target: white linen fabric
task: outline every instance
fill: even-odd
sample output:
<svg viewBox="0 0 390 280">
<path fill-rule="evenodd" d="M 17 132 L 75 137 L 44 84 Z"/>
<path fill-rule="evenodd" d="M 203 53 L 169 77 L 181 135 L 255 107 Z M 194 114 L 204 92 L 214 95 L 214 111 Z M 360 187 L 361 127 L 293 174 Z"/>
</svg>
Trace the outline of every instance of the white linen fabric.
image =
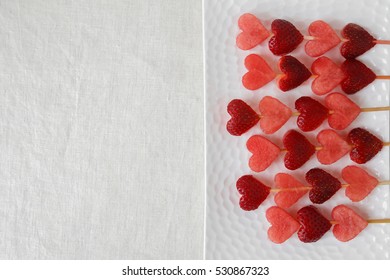
<svg viewBox="0 0 390 280">
<path fill-rule="evenodd" d="M 89 0 L 0 0 L 0 259 L 203 259 L 204 174 L 203 167 L 203 98 L 201 1 Z"/>
</svg>

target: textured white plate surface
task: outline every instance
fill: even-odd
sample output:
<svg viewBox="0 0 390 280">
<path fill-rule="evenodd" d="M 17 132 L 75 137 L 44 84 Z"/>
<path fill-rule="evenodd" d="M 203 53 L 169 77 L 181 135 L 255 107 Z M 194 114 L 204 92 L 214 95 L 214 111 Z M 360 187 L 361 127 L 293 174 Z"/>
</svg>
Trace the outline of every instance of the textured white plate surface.
<svg viewBox="0 0 390 280">
<path fill-rule="evenodd" d="M 276 68 L 277 58 L 267 48 L 267 40 L 252 50 L 244 51 L 237 48 L 235 44 L 235 37 L 239 32 L 237 21 L 240 15 L 247 12 L 253 13 L 262 20 L 267 29 L 274 18 L 283 18 L 293 22 L 305 35 L 308 26 L 313 20 L 321 19 L 330 23 L 338 33 L 347 22 L 359 23 L 378 39 L 390 39 L 389 24 L 390 17 L 389 12 L 390 1 L 361 1 L 352 0 L 342 1 L 296 0 L 286 1 L 264 0 L 230 1 L 204 0 L 204 18 L 206 105 L 206 132 L 207 152 L 206 159 L 207 179 L 206 232 L 205 255 L 206 259 L 390 259 L 390 225 L 369 225 L 360 235 L 350 242 L 343 243 L 336 240 L 330 230 L 317 243 L 305 244 L 299 241 L 296 234 L 282 245 L 271 243 L 266 236 L 269 224 L 265 218 L 265 210 L 274 204 L 272 193 L 257 210 L 249 212 L 242 211 L 238 205 L 239 197 L 235 185 L 237 178 L 250 173 L 271 187 L 275 173 L 288 172 L 304 182 L 304 174 L 311 168 L 321 166 L 315 156 L 298 170 L 292 172 L 284 168 L 282 155 L 263 173 L 253 173 L 248 166 L 248 160 L 250 156 L 245 144 L 250 135 L 263 134 L 258 125 L 242 136 L 236 137 L 229 135 L 224 127 L 230 118 L 226 111 L 226 107 L 229 101 L 235 98 L 242 99 L 256 109 L 259 101 L 265 95 L 275 96 L 293 109 L 295 99 L 304 95 L 313 96 L 318 99 L 323 99 L 313 95 L 308 82 L 295 90 L 285 93 L 281 92 L 273 81 L 256 92 L 247 91 L 241 84 L 241 77 L 246 71 L 243 64 L 244 58 L 251 53 L 262 54 Z M 364 217 L 371 218 L 379 218 L 390 217 L 390 203 L 389 186 L 379 186 L 361 203 L 353 203 L 344 196 L 344 191 L 340 190 L 332 199 L 317 207 L 329 219 L 332 208 L 340 204 L 345 204 L 351 207 Z M 349 97 L 362 107 L 389 106 L 389 81 L 377 81 L 356 94 Z M 376 134 L 385 141 L 389 141 L 389 112 L 378 112 L 376 113 L 362 113 L 349 128 L 341 132 L 344 136 L 353 127 L 363 127 Z M 382 46 L 378 45 L 359 58 L 379 75 L 390 75 L 390 46 Z M 389 147 L 385 147 L 376 157 L 363 167 L 381 180 L 389 180 Z M 343 159 L 332 165 L 321 167 L 338 176 L 343 167 L 354 164 L 346 155 Z M 268 138 L 281 146 L 281 138 L 288 129 L 297 128 L 293 117 L 283 128 Z M 309 67 L 314 59 L 305 55 L 302 44 L 292 54 Z M 307 195 L 288 211 L 293 214 L 303 206 L 310 204 Z M 340 64 L 343 60 L 337 48 L 325 54 Z M 315 131 L 305 134 L 314 144 L 317 132 L 328 127 L 326 123 Z"/>
</svg>

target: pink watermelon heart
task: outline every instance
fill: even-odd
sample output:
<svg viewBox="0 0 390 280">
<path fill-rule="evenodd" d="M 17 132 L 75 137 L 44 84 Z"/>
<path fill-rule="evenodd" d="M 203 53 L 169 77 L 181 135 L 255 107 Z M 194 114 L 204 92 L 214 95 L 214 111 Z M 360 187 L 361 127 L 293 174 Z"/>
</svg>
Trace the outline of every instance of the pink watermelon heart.
<svg viewBox="0 0 390 280">
<path fill-rule="evenodd" d="M 248 50 L 253 48 L 263 42 L 267 38 L 268 38 L 270 34 L 268 30 L 266 29 L 258 18 L 252 14 L 246 13 L 241 16 L 238 21 L 238 25 L 242 32 L 237 36 L 236 41 L 237 47 L 243 50 Z"/>
<path fill-rule="evenodd" d="M 273 206 L 266 210 L 266 219 L 270 222 L 271 226 L 268 230 L 268 236 L 271 241 L 275 243 L 280 244 L 284 242 L 288 239 L 299 229 L 300 225 L 294 218 L 283 209 L 276 206 Z"/>
<path fill-rule="evenodd" d="M 249 90 L 257 90 L 271 81 L 276 77 L 275 73 L 261 56 L 255 54 L 251 54 L 246 57 L 244 62 L 245 66 L 249 71 L 242 77 L 242 82 L 245 88 Z"/>
<path fill-rule="evenodd" d="M 277 99 L 269 96 L 266 96 L 260 101 L 259 106 L 260 116 L 261 114 L 260 122 L 260 126 L 264 133 L 271 134 L 275 132 L 281 128 L 288 120 L 292 116 L 292 111 L 287 106 L 282 103 Z"/>
<path fill-rule="evenodd" d="M 310 35 L 316 38 L 307 42 L 305 46 L 305 50 L 308 55 L 312 57 L 317 57 L 325 53 L 336 46 L 340 43 L 340 39 L 336 33 L 331 27 L 330 25 L 325 22 L 321 20 L 318 20 L 311 23 L 308 29 Z"/>
<path fill-rule="evenodd" d="M 320 132 L 317 136 L 318 143 L 319 142 L 323 148 L 317 152 L 317 157 L 320 163 L 327 165 L 331 164 L 337 161 L 345 155 L 351 150 L 351 146 L 341 137 L 333 130 L 328 129 Z"/>
<path fill-rule="evenodd" d="M 332 90 L 344 80 L 346 76 L 339 66 L 336 65 L 333 61 L 326 57 L 320 57 L 314 61 L 311 67 L 311 70 L 314 75 L 319 75 L 312 81 L 312 90 L 314 94 L 320 95 L 324 95 L 328 93 Z"/>
<path fill-rule="evenodd" d="M 340 93 L 332 93 L 326 97 L 325 100 L 326 105 L 330 111 L 330 115 L 328 117 L 328 122 L 330 126 L 334 129 L 338 130 L 342 130 L 348 127 L 357 117 L 360 114 L 361 110 L 359 106 L 353 102 L 346 96 Z"/>
<path fill-rule="evenodd" d="M 275 195 L 274 200 L 277 206 L 287 209 L 297 202 L 298 200 L 308 192 L 308 189 L 299 189 L 301 188 L 305 188 L 304 184 L 303 184 L 290 175 L 285 173 L 279 173 L 275 175 L 274 181 L 276 187 L 282 189 L 282 191 L 280 191 Z"/>
<path fill-rule="evenodd" d="M 247 144 L 247 149 L 253 154 L 249 161 L 249 166 L 253 171 L 258 172 L 264 171 L 278 156 L 280 152 L 280 148 L 273 143 L 267 139 L 259 135 L 254 135 L 248 139 Z"/>
<path fill-rule="evenodd" d="M 342 177 L 344 181 L 348 183 L 345 194 L 349 198 L 354 202 L 357 202 L 362 200 L 371 193 L 371 192 L 378 184 L 378 180 L 374 177 L 370 175 L 364 170 L 358 167 L 354 166 L 346 166 L 342 171 Z"/>
<path fill-rule="evenodd" d="M 356 213 L 351 209 L 344 205 L 339 205 L 333 209 L 332 213 L 332 217 L 336 224 L 333 228 L 333 234 L 339 241 L 346 242 L 354 238 L 363 230 L 368 226 L 368 222 Z"/>
</svg>

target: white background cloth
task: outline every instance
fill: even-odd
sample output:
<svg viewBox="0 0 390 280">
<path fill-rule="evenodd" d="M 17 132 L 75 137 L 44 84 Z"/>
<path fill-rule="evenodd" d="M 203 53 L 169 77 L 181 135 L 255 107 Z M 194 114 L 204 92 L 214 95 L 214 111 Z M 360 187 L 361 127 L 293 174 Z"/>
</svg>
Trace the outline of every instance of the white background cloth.
<svg viewBox="0 0 390 280">
<path fill-rule="evenodd" d="M 203 97 L 201 1 L 89 0 L 0 0 L 0 259 L 198 259 L 203 257 L 204 172 L 203 167 Z"/>
</svg>

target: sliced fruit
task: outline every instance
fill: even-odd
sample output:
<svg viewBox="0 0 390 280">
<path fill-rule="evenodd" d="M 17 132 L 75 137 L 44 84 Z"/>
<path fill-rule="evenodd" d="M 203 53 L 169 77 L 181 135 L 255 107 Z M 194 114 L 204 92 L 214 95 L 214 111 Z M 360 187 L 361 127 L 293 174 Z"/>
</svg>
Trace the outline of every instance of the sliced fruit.
<svg viewBox="0 0 390 280">
<path fill-rule="evenodd" d="M 300 62 L 294 57 L 290 56 L 283 56 L 279 61 L 279 68 L 284 74 L 278 81 L 278 87 L 283 91 L 288 91 L 297 87 L 303 83 L 311 77 L 311 72 Z"/>
<path fill-rule="evenodd" d="M 337 161 L 349 152 L 351 151 L 352 147 L 341 137 L 334 131 L 330 129 L 326 129 L 321 131 L 317 136 L 317 141 L 321 144 L 322 148 L 321 150 L 317 151 L 317 158 L 320 163 L 327 165 L 331 164 Z"/>
<path fill-rule="evenodd" d="M 336 238 L 340 241 L 345 242 L 352 240 L 354 238 L 362 231 L 368 226 L 368 222 L 351 209 L 344 205 L 339 205 L 333 209 L 332 214 L 332 219 L 335 220 L 336 224 L 333 228 L 333 233 Z"/>
<path fill-rule="evenodd" d="M 242 82 L 245 88 L 249 90 L 257 90 L 271 81 L 277 76 L 264 59 L 260 56 L 255 54 L 251 54 L 246 57 L 244 62 L 245 66 L 249 71 L 242 77 Z"/>
<path fill-rule="evenodd" d="M 309 197 L 312 202 L 316 204 L 322 204 L 328 200 L 341 188 L 341 184 L 339 180 L 320 168 L 313 168 L 306 173 L 306 180 L 312 187 L 309 193 Z"/>
<path fill-rule="evenodd" d="M 247 104 L 243 101 L 238 99 L 234 99 L 228 104 L 227 109 L 228 113 L 233 117 L 228 121 L 226 127 L 228 132 L 232 135 L 238 136 L 243 134 L 253 127 L 258 122 L 260 118 L 256 112 Z"/>
<path fill-rule="evenodd" d="M 275 19 L 271 25 L 271 29 L 274 36 L 270 38 L 269 44 L 269 48 L 274 55 L 284 55 L 289 53 L 295 49 L 303 40 L 303 36 L 292 23 L 282 19 Z"/>
<path fill-rule="evenodd" d="M 325 53 L 336 46 L 340 43 L 340 39 L 336 33 L 329 24 L 321 20 L 318 20 L 311 23 L 308 28 L 309 34 L 315 38 L 314 40 L 310 40 L 306 43 L 305 48 L 306 54 L 312 57 L 317 57 Z"/>
<path fill-rule="evenodd" d="M 239 203 L 241 208 L 246 211 L 256 210 L 262 202 L 266 199 L 270 192 L 270 188 L 261 182 L 251 175 L 244 175 L 237 180 L 236 187 L 240 195 L 242 195 Z"/>
<path fill-rule="evenodd" d="M 281 128 L 288 120 L 292 116 L 292 112 L 287 106 L 282 103 L 277 99 L 269 96 L 265 96 L 260 102 L 259 104 L 260 116 L 261 114 L 260 122 L 260 126 L 264 133 L 271 134 L 275 132 Z"/>
<path fill-rule="evenodd" d="M 273 143 L 267 139 L 259 135 L 254 135 L 248 139 L 247 144 L 247 149 L 253 154 L 249 161 L 249 166 L 253 171 L 258 172 L 264 171 L 278 156 L 280 152 L 280 148 Z"/>
<path fill-rule="evenodd" d="M 354 202 L 358 202 L 362 200 L 369 195 L 372 191 L 379 183 L 377 179 L 369 174 L 364 170 L 356 166 L 346 166 L 342 171 L 342 177 L 344 181 L 348 183 L 348 185 L 345 192 L 346 196 Z"/>
<path fill-rule="evenodd" d="M 271 226 L 268 230 L 268 236 L 271 241 L 275 243 L 280 244 L 284 242 L 288 239 L 299 229 L 300 225 L 294 218 L 283 209 L 276 206 L 273 206 L 266 210 L 266 219 L 270 222 Z"/>
<path fill-rule="evenodd" d="M 316 207 L 310 205 L 302 208 L 297 213 L 297 217 L 298 221 L 301 225 L 298 231 L 298 237 L 302 242 L 309 243 L 318 241 L 331 227 L 331 223 L 323 216 L 319 213 Z"/>
<path fill-rule="evenodd" d="M 288 208 L 295 204 L 298 200 L 309 191 L 301 188 L 306 187 L 300 182 L 290 175 L 285 173 L 276 174 L 274 179 L 275 187 L 282 189 L 282 191 L 280 191 L 274 196 L 274 200 L 277 206 L 284 208 Z"/>
<path fill-rule="evenodd" d="M 284 135 L 283 139 L 283 143 L 286 150 L 286 154 L 284 158 L 284 163 L 286 168 L 292 170 L 296 170 L 308 161 L 315 152 L 315 146 L 310 143 L 302 134 L 294 130 L 290 130 Z"/>
<path fill-rule="evenodd" d="M 264 27 L 261 21 L 254 15 L 249 13 L 246 13 L 239 17 L 238 25 L 242 32 L 237 36 L 236 41 L 237 47 L 243 50 L 248 50 L 253 48 L 263 42 L 270 35 L 268 30 Z"/>
<path fill-rule="evenodd" d="M 342 130 L 348 127 L 357 117 L 361 113 L 361 108 L 344 95 L 340 93 L 330 93 L 325 99 L 326 105 L 331 112 L 328 118 L 328 122 L 330 126 L 334 129 L 338 130 Z"/>
<path fill-rule="evenodd" d="M 346 77 L 344 73 L 339 66 L 334 63 L 333 61 L 326 57 L 320 57 L 314 61 L 311 67 L 311 70 L 314 75 L 318 75 L 313 81 L 311 86 L 313 93 L 319 95 L 323 95 L 328 93 L 332 90 L 343 81 Z"/>
</svg>

